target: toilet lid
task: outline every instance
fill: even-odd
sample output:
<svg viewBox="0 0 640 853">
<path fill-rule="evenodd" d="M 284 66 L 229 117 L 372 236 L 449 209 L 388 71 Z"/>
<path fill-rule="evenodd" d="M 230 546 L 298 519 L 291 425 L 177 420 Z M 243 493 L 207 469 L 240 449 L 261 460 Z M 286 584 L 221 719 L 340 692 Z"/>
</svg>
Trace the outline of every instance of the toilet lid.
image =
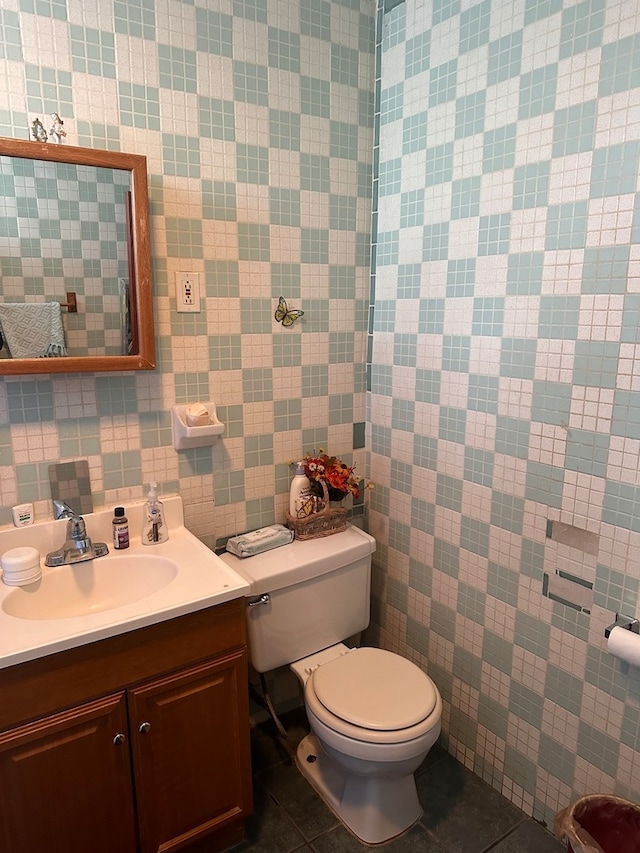
<svg viewBox="0 0 640 853">
<path fill-rule="evenodd" d="M 394 730 L 405 729 L 421 722 L 433 711 L 437 700 L 435 686 L 429 677 L 412 662 L 394 653 L 374 648 L 359 648 L 318 667 L 313 674 L 313 688 L 320 703 L 333 715 L 362 728 L 374 730 Z"/>
</svg>

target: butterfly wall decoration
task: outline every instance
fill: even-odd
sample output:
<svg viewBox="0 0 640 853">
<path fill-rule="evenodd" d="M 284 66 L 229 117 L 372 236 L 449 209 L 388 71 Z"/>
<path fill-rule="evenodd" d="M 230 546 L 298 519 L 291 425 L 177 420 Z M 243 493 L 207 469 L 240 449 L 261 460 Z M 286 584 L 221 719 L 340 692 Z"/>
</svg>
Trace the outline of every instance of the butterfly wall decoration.
<svg viewBox="0 0 640 853">
<path fill-rule="evenodd" d="M 284 298 L 280 295 L 279 301 L 274 314 L 275 320 L 281 323 L 285 327 L 289 327 L 293 325 L 295 321 L 304 315 L 304 310 L 289 308 Z"/>
</svg>

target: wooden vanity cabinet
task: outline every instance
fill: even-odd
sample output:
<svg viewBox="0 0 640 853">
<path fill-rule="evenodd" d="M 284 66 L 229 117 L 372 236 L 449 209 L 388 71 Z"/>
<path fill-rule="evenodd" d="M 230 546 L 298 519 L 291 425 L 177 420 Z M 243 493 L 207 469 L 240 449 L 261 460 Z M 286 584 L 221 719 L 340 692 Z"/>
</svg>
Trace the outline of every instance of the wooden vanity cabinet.
<svg viewBox="0 0 640 853">
<path fill-rule="evenodd" d="M 243 839 L 244 823 L 252 809 L 244 601 L 240 599 L 159 624 L 0 671 L 0 850 L 15 853 L 169 853 L 173 851 L 221 851 Z"/>
</svg>

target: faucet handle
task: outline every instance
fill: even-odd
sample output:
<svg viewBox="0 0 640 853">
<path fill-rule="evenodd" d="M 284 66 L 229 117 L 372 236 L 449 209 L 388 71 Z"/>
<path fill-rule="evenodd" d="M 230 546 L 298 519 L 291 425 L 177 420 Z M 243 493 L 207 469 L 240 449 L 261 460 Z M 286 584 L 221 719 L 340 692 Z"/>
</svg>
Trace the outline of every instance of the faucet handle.
<svg viewBox="0 0 640 853">
<path fill-rule="evenodd" d="M 86 538 L 86 525 L 83 517 L 75 514 L 67 521 L 67 539 L 82 540 Z"/>
<path fill-rule="evenodd" d="M 59 499 L 53 499 L 54 511 L 54 517 L 56 520 L 64 518 L 74 518 L 77 514 L 71 506 L 64 501 Z"/>
</svg>

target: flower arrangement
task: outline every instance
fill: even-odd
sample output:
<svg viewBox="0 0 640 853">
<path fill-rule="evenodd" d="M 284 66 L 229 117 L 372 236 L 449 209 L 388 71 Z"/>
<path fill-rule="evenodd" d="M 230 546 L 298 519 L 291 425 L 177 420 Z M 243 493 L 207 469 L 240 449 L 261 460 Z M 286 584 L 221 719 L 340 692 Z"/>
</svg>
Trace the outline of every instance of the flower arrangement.
<svg viewBox="0 0 640 853">
<path fill-rule="evenodd" d="M 336 456 L 329 456 L 321 447 L 316 455 L 307 454 L 303 459 L 305 475 L 313 483 L 326 484 L 330 500 L 338 501 L 350 494 L 356 499 L 360 497 L 360 480 L 354 475 L 355 465 L 349 466 Z M 366 483 L 364 488 L 371 488 L 372 484 Z"/>
</svg>

